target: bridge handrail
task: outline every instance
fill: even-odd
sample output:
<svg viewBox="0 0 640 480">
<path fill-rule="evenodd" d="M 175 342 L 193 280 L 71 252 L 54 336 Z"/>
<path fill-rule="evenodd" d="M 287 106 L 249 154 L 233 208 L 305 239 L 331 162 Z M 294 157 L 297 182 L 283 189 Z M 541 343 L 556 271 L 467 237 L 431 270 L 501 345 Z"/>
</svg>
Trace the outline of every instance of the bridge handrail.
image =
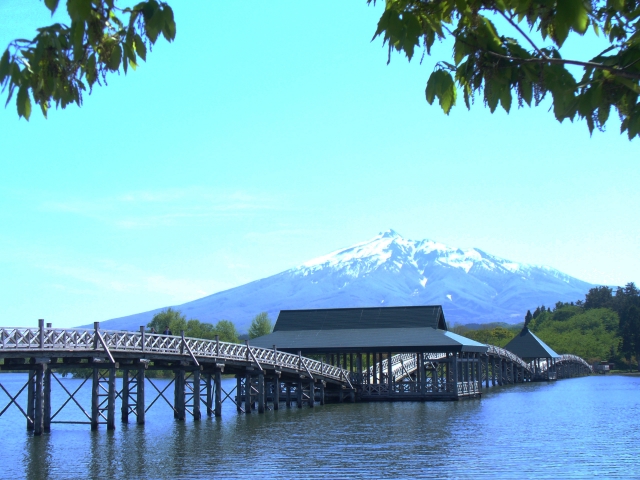
<svg viewBox="0 0 640 480">
<path fill-rule="evenodd" d="M 417 358 L 415 353 L 400 353 L 392 356 L 391 369 L 393 377 L 397 378 L 396 372 L 404 368 L 411 372 L 417 368 Z M 446 357 L 446 354 L 442 353 L 423 353 L 425 361 L 436 361 Z M 388 375 L 388 359 L 384 359 L 382 362 L 382 370 L 379 374 L 384 375 Z M 373 376 L 373 371 L 374 367 L 372 364 L 367 371 L 371 383 Z M 404 377 L 400 374 L 400 378 Z"/>
<path fill-rule="evenodd" d="M 232 343 L 213 340 L 184 337 L 180 336 L 145 333 L 143 342 L 143 334 L 139 332 L 109 330 L 44 328 L 41 332 L 40 328 L 0 327 L 0 351 L 17 350 L 38 351 L 42 353 L 54 350 L 104 352 L 104 347 L 98 336 L 98 331 L 110 352 L 138 352 L 186 356 L 190 356 L 188 349 L 197 357 L 224 360 L 244 361 L 277 367 L 282 367 L 322 376 L 342 382 L 348 382 L 349 374 L 347 370 L 304 357 L 271 349 L 250 346 Z"/>
<path fill-rule="evenodd" d="M 593 367 L 581 357 L 571 354 L 564 354 L 557 358 L 554 365 L 558 365 L 564 363 L 578 363 L 589 369 L 590 372 L 593 372 Z M 545 372 L 549 367 L 548 363 L 548 361 L 541 362 L 541 372 Z"/>
<path fill-rule="evenodd" d="M 531 365 L 525 362 L 522 358 L 507 350 L 503 348 L 488 344 L 487 354 L 491 354 L 496 355 L 502 358 L 505 358 L 515 363 L 516 363 L 530 372 L 532 372 Z"/>
</svg>

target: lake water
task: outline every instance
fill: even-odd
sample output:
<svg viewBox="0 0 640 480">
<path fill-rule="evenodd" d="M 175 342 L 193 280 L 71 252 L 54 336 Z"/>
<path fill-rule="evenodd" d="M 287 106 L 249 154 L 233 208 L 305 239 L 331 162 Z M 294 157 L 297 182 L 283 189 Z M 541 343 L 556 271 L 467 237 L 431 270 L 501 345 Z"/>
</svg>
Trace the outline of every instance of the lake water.
<svg viewBox="0 0 640 480">
<path fill-rule="evenodd" d="M 548 383 L 527 384 L 492 388 L 479 399 L 456 402 L 340 404 L 299 408 L 283 408 L 263 414 L 238 415 L 233 404 L 225 401 L 222 418 L 205 418 L 200 422 L 177 422 L 162 399 L 149 410 L 145 425 L 117 423 L 117 430 L 109 433 L 102 424 L 99 431 L 91 432 L 88 425 L 52 425 L 52 432 L 37 438 L 26 432 L 26 421 L 13 406 L 0 419 L 1 456 L 0 478 L 249 478 L 336 478 L 353 477 L 376 478 L 485 478 L 640 478 L 640 377 L 612 376 L 593 376 Z M 26 375 L 2 374 L 0 381 L 14 395 L 25 381 Z M 82 413 L 72 404 L 65 407 L 66 417 L 79 419 Z M 59 386 L 54 383 L 54 412 L 63 400 Z M 68 389 L 79 385 L 79 379 L 62 379 Z M 233 388 L 234 378 L 222 382 L 226 390 Z M 0 410 L 8 398 L 0 390 Z M 90 395 L 86 384 L 80 395 Z M 148 398 L 153 389 L 147 385 Z M 167 381 L 157 380 L 159 387 Z"/>
</svg>

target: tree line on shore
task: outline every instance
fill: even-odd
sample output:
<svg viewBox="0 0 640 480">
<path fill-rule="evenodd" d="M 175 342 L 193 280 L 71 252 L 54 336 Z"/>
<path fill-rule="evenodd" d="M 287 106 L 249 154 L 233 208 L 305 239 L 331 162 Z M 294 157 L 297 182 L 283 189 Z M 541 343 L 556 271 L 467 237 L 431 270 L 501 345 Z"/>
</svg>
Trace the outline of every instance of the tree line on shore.
<svg viewBox="0 0 640 480">
<path fill-rule="evenodd" d="M 640 361 L 640 290 L 631 282 L 615 290 L 606 286 L 593 287 L 586 295 L 585 299 L 567 303 L 559 301 L 553 307 L 538 306 L 533 313 L 529 310 L 524 317 L 524 325 L 559 354 L 576 354 L 591 363 L 603 361 L 614 363 L 617 369 L 630 369 Z M 523 324 L 511 326 L 499 326 L 472 330 L 456 327 L 454 331 L 474 340 L 503 347 L 521 331 Z"/>
<path fill-rule="evenodd" d="M 218 336 L 220 341 L 234 343 L 238 343 L 242 340 L 247 338 L 251 339 L 271 333 L 273 329 L 273 325 L 267 313 L 263 311 L 254 317 L 251 324 L 247 335 L 241 335 L 237 330 L 234 323 L 229 320 L 220 320 L 215 324 L 206 323 L 195 319 L 188 319 L 179 310 L 175 310 L 170 307 L 158 313 L 157 313 L 147 325 L 147 332 L 152 332 L 161 334 L 167 329 L 174 335 L 180 335 L 184 330 L 184 335 L 188 337 L 204 339 L 215 339 L 216 335 Z"/>
</svg>

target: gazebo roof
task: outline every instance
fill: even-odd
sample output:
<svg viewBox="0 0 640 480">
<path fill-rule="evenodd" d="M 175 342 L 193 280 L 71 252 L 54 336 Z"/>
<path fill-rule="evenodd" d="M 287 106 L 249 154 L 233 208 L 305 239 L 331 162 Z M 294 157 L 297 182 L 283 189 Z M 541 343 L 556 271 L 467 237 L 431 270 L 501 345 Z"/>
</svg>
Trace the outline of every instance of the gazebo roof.
<svg viewBox="0 0 640 480">
<path fill-rule="evenodd" d="M 510 351 L 515 354 L 524 359 L 543 358 L 557 358 L 561 356 L 559 355 L 541 340 L 526 327 L 524 327 L 521 332 L 506 345 L 505 349 Z"/>
<path fill-rule="evenodd" d="M 281 331 L 321 330 L 360 329 L 393 328 L 411 328 L 430 327 L 435 329 L 448 330 L 441 305 L 433 306 L 380 307 L 366 308 L 342 308 L 299 310 L 281 310 L 274 328 L 274 332 Z"/>
<path fill-rule="evenodd" d="M 395 352 L 486 352 L 487 346 L 448 331 L 441 306 L 358 308 L 301 310 L 286 310 L 280 312 L 273 333 L 251 340 L 250 345 L 271 349 L 275 345 L 278 350 L 295 352 L 301 351 L 306 354 L 321 353 Z"/>
</svg>

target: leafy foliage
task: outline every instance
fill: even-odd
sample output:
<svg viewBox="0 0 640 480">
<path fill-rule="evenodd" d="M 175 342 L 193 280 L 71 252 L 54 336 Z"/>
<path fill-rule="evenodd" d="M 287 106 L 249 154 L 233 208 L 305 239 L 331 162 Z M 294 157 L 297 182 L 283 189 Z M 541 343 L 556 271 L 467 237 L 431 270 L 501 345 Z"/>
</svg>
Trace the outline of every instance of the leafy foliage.
<svg viewBox="0 0 640 480">
<path fill-rule="evenodd" d="M 180 335 L 183 330 L 187 337 L 206 339 L 214 339 L 217 334 L 221 341 L 235 343 L 239 343 L 238 333 L 233 322 L 226 320 L 220 320 L 214 325 L 202 322 L 196 319 L 191 319 L 187 320 L 185 315 L 180 312 L 169 307 L 161 312 L 157 313 L 147 325 L 148 330 L 154 329 L 156 333 L 162 333 L 167 325 L 173 335 Z"/>
<path fill-rule="evenodd" d="M 271 321 L 266 312 L 263 312 L 255 316 L 250 326 L 248 333 L 250 339 L 251 339 L 266 335 L 272 332 L 273 326 Z"/>
<path fill-rule="evenodd" d="M 609 360 L 611 350 L 617 351 L 619 343 L 618 329 L 619 319 L 617 313 L 607 308 L 583 311 L 578 307 L 567 306 L 553 312 L 546 312 L 533 321 L 529 328 L 554 350 L 560 354 L 568 353 L 580 356 L 591 363 L 596 361 Z"/>
<path fill-rule="evenodd" d="M 470 330 L 462 334 L 466 337 L 481 343 L 503 347 L 520 331 L 520 327 L 513 327 L 509 328 L 501 327 L 496 327 L 494 328 L 486 328 L 475 330 Z"/>
<path fill-rule="evenodd" d="M 465 104 L 468 109 L 476 95 L 481 96 L 492 113 L 500 106 L 509 113 L 515 95 L 518 106 L 539 104 L 548 93 L 552 96 L 554 114 L 558 121 L 584 119 L 591 133 L 596 128 L 603 129 L 613 107 L 622 118 L 621 133 L 626 131 L 629 139 L 640 136 L 640 106 L 637 101 L 640 88 L 640 0 L 386 0 L 386 8 L 379 21 L 374 37 L 382 36 L 389 49 L 389 60 L 392 50 L 405 53 L 410 61 L 421 46 L 429 56 L 436 39 L 453 39 L 453 59 L 437 64 L 427 83 L 426 98 L 430 105 L 437 98 L 446 115 L 456 103 L 457 87 L 462 91 Z M 587 60 L 563 59 L 560 49 L 570 35 L 584 35 L 590 26 L 597 35 L 603 34 L 611 45 L 593 58 Z M 582 78 L 576 79 L 568 69 L 569 65 L 582 68 Z M 533 32 L 544 41 L 551 41 L 548 46 L 537 46 Z M 503 34 L 496 26 L 507 25 L 508 35 Z"/>
<path fill-rule="evenodd" d="M 130 8 L 118 8 L 115 0 L 67 0 L 66 7 L 71 22 L 70 26 L 58 23 L 37 29 L 38 33 L 33 40 L 17 39 L 10 44 L 0 59 L 0 83 L 3 92 L 8 89 L 6 107 L 17 90 L 16 100 L 18 115 L 29 120 L 32 109 L 32 99 L 41 109 L 45 117 L 52 104 L 63 108 L 72 103 L 81 105 L 87 87 L 91 90 L 95 83 L 106 84 L 108 72 L 119 72 L 121 67 L 126 75 L 129 66 L 135 69 L 140 59 L 146 61 L 147 48 L 154 44 L 160 35 L 170 42 L 176 37 L 176 27 L 172 10 L 166 3 L 155 0 L 146 0 Z M 45 5 L 53 14 L 59 6 L 59 0 L 45 0 Z"/>
<path fill-rule="evenodd" d="M 219 335 L 220 340 L 222 341 L 234 343 L 239 343 L 239 335 L 232 321 L 226 320 L 221 320 L 216 323 L 214 329 L 216 334 Z"/>
</svg>

